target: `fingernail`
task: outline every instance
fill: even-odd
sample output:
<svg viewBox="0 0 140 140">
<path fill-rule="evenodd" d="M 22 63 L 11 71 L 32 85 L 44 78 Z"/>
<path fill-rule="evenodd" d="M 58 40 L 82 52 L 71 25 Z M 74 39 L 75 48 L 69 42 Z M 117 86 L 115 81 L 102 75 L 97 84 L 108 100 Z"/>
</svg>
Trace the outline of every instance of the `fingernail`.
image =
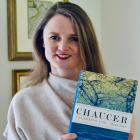
<svg viewBox="0 0 140 140">
<path fill-rule="evenodd" d="M 73 135 L 73 139 L 77 138 L 77 134 L 74 133 Z"/>
</svg>

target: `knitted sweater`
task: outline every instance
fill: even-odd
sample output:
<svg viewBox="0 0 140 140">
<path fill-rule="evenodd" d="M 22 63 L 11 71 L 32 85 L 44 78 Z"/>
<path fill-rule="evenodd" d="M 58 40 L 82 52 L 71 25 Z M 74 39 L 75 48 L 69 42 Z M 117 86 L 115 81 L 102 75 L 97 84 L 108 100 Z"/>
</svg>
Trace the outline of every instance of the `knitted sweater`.
<svg viewBox="0 0 140 140">
<path fill-rule="evenodd" d="M 35 86 L 29 87 L 22 90 L 17 93 L 12 100 L 12 101 L 9 108 L 8 115 L 8 122 L 7 127 L 5 131 L 5 137 L 9 140 L 58 140 L 62 134 L 66 133 L 69 125 L 69 123 L 74 94 L 77 83 L 78 82 L 58 77 L 50 74 L 50 75 L 47 82 L 45 79 L 42 83 Z"/>
</svg>

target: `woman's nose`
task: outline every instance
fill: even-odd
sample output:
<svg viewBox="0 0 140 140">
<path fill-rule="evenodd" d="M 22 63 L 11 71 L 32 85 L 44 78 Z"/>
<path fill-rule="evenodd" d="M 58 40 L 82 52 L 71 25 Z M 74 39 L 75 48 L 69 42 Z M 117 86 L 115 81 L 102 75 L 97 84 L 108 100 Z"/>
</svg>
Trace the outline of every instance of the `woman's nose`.
<svg viewBox="0 0 140 140">
<path fill-rule="evenodd" d="M 59 43 L 59 47 L 57 47 L 61 50 L 67 50 L 69 45 L 68 44 L 66 41 L 62 41 Z"/>
</svg>

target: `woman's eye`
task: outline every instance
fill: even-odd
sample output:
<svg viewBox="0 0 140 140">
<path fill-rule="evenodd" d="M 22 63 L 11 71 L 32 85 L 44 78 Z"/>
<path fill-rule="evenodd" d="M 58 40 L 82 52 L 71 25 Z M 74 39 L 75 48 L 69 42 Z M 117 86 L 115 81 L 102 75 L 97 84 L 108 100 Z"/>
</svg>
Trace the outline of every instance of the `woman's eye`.
<svg viewBox="0 0 140 140">
<path fill-rule="evenodd" d="M 60 37 L 58 36 L 54 36 L 56 35 L 52 36 L 49 38 L 55 41 L 59 41 L 60 39 Z"/>
<path fill-rule="evenodd" d="M 70 39 L 70 41 L 74 42 L 78 42 L 78 37 L 76 36 L 72 36 Z"/>
</svg>

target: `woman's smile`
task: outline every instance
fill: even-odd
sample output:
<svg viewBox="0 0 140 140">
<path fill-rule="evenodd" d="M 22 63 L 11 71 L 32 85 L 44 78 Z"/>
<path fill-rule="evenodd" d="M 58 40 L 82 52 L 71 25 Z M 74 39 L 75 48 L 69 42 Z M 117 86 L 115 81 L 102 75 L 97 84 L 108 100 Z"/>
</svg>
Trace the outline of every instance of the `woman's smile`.
<svg viewBox="0 0 140 140">
<path fill-rule="evenodd" d="M 68 54 L 56 54 L 57 58 L 61 60 L 66 60 L 70 58 L 72 56 Z"/>
</svg>

